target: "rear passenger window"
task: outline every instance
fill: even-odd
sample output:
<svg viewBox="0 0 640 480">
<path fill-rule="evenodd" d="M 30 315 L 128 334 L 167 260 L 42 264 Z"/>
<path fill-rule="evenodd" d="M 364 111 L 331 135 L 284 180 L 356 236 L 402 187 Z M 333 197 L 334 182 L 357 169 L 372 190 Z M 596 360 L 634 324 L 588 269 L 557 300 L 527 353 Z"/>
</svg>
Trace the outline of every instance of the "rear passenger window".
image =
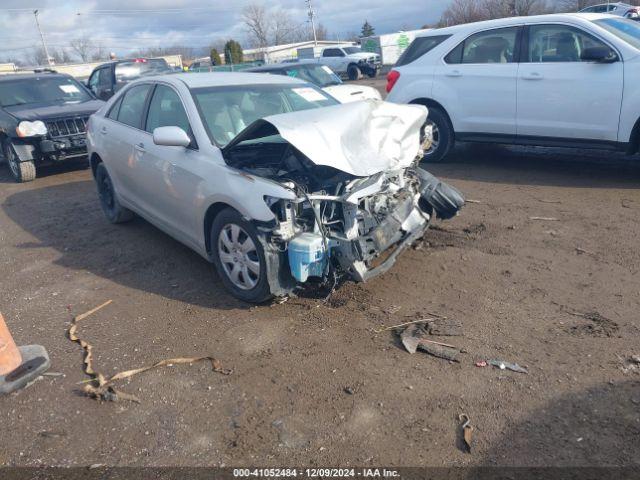
<svg viewBox="0 0 640 480">
<path fill-rule="evenodd" d="M 481 64 L 492 63 L 511 63 L 515 61 L 514 58 L 516 39 L 519 27 L 508 27 L 510 28 L 495 29 L 477 33 L 467 38 L 444 58 L 447 63 Z"/>
<path fill-rule="evenodd" d="M 128 90 L 125 94 L 118 113 L 118 121 L 127 125 L 137 128 L 141 128 L 142 122 L 142 116 L 147 96 L 152 86 L 151 84 L 144 84 L 142 85 L 138 85 Z"/>
<path fill-rule="evenodd" d="M 417 37 L 402 54 L 396 63 L 396 66 L 402 66 L 411 63 L 425 54 L 440 44 L 452 35 L 441 35 L 437 36 Z"/>
<path fill-rule="evenodd" d="M 107 118 L 114 120 L 117 120 L 119 111 L 122 101 L 123 97 L 120 97 L 114 104 L 111 108 L 108 113 Z"/>
</svg>

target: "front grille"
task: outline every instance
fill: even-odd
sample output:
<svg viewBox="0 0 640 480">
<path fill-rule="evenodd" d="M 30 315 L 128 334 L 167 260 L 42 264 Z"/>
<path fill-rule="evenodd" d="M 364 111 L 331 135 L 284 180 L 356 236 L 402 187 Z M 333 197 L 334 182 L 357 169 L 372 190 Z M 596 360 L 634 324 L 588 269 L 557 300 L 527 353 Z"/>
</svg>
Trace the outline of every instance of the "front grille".
<svg viewBox="0 0 640 480">
<path fill-rule="evenodd" d="M 86 126 L 89 116 L 84 117 L 74 117 L 50 120 L 45 122 L 46 124 L 49 136 L 54 139 L 78 135 L 82 135 L 86 133 Z"/>
</svg>

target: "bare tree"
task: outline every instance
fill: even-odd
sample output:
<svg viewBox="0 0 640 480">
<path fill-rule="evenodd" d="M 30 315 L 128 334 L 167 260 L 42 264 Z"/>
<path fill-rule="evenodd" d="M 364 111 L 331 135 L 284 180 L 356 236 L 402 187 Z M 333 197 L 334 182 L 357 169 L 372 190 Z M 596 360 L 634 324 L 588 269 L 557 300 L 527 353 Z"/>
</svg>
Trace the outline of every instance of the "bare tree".
<svg viewBox="0 0 640 480">
<path fill-rule="evenodd" d="M 317 40 L 328 40 L 329 38 L 329 33 L 326 27 L 321 23 L 319 23 L 316 27 L 316 36 Z M 308 39 L 312 39 L 313 36 L 311 32 L 310 34 L 310 38 Z"/>
<path fill-rule="evenodd" d="M 269 39 L 269 33 L 272 28 L 272 21 L 264 6 L 256 4 L 249 4 L 242 10 L 242 18 L 249 35 L 251 44 L 257 48 L 264 48 L 268 45 Z"/>
<path fill-rule="evenodd" d="M 544 13 L 551 11 L 549 6 L 545 0 L 453 0 L 443 14 L 437 26 L 445 26 L 497 18 L 516 16 L 525 16 Z M 599 0 L 559 0 L 562 2 L 593 2 Z M 573 7 L 566 9 L 570 11 Z"/>
<path fill-rule="evenodd" d="M 73 52 L 79 56 L 82 62 L 86 62 L 90 60 L 94 49 L 94 45 L 90 38 L 86 36 L 78 37 L 70 41 L 69 44 Z"/>
<path fill-rule="evenodd" d="M 91 60 L 94 61 L 99 61 L 104 60 L 108 57 L 108 53 L 106 49 L 101 44 L 97 44 L 99 45 L 96 45 L 91 55 Z"/>
<path fill-rule="evenodd" d="M 274 45 L 278 45 L 295 42 L 301 39 L 305 34 L 302 30 L 302 25 L 294 23 L 289 13 L 283 10 L 279 10 L 273 14 L 271 24 L 272 28 L 271 37 Z"/>
<path fill-rule="evenodd" d="M 440 23 L 441 25 L 446 26 L 479 21 L 489 18 L 486 10 L 480 0 L 452 0 L 452 1 L 442 15 Z"/>
<path fill-rule="evenodd" d="M 563 12 L 574 12 L 582 9 L 586 7 L 600 2 L 597 0 L 558 0 L 557 3 L 557 10 Z"/>
</svg>

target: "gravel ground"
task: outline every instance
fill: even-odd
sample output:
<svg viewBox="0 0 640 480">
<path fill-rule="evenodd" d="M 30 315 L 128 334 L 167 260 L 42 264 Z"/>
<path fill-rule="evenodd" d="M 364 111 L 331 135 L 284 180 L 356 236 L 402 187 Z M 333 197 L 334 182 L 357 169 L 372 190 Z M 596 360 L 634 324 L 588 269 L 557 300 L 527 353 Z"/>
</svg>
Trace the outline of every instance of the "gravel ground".
<svg viewBox="0 0 640 480">
<path fill-rule="evenodd" d="M 198 465 L 435 466 L 496 465 L 538 466 L 639 465 L 640 459 L 640 367 L 629 359 L 640 352 L 640 253 L 638 249 L 640 200 L 640 166 L 615 153 L 460 145 L 448 163 L 427 167 L 473 199 L 452 222 L 437 222 L 416 247 L 405 252 L 392 270 L 367 284 L 345 284 L 326 302 L 309 294 L 280 304 L 252 307 L 229 296 L 206 261 L 141 219 L 115 227 L 102 218 L 90 172 L 76 165 L 45 169 L 32 184 L 13 184 L 5 167 L 0 168 L 0 308 L 18 344 L 42 343 L 49 351 L 55 376 L 44 377 L 23 391 L 0 399 L 0 465 L 61 465 L 194 466 Z M 82 356 L 80 347 L 65 338 L 70 319 L 110 299 L 114 302 L 81 323 L 79 334 L 93 344 L 95 369 L 108 375 L 170 357 L 212 355 L 234 372 L 227 376 L 212 372 L 208 364 L 181 365 L 147 372 L 119 383 L 120 390 L 138 396 L 142 402 L 100 402 L 81 396 Z M 391 331 L 376 333 L 379 328 L 428 316 L 435 313 L 461 322 L 463 336 L 435 338 L 465 349 L 458 364 L 420 353 L 408 354 Z M 529 374 L 475 367 L 475 361 L 498 358 L 528 366 Z M 458 417 L 467 413 L 475 429 L 472 453 L 463 451 Z M 534 220 L 530 217 L 552 217 L 558 220 Z"/>
</svg>

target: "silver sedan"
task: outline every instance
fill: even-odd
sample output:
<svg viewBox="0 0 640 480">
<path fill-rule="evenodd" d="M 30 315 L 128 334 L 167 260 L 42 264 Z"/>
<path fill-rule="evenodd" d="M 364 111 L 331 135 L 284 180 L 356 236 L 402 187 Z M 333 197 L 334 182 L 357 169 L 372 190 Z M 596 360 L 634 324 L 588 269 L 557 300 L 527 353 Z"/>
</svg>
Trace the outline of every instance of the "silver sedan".
<svg viewBox="0 0 640 480">
<path fill-rule="evenodd" d="M 458 192 L 417 167 L 421 130 L 427 112 L 423 106 L 402 106 L 371 100 L 342 105 L 315 86 L 296 79 L 249 73 L 198 73 L 145 78 L 129 84 L 89 119 L 88 144 L 91 165 L 104 214 L 113 223 L 125 222 L 138 214 L 214 263 L 225 286 L 236 298 L 257 303 L 274 296 L 286 296 L 313 277 L 317 283 L 333 284 L 345 276 L 361 282 L 390 268 L 399 253 L 424 233 L 433 216 L 453 217 L 464 201 Z"/>
</svg>

